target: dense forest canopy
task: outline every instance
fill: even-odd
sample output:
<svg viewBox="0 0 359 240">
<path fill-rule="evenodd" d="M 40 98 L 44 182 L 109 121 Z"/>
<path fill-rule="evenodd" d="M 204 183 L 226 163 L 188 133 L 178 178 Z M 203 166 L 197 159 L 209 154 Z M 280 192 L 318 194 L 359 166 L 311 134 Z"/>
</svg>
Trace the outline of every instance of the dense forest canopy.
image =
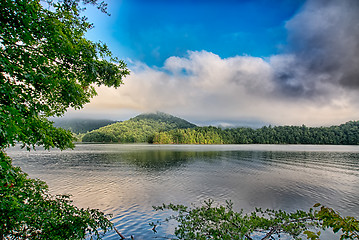
<svg viewBox="0 0 359 240">
<path fill-rule="evenodd" d="M 223 129 L 218 127 L 209 126 L 199 127 L 184 120 L 164 113 L 156 113 L 152 114 L 142 114 L 127 121 L 106 126 L 91 132 L 85 135 L 82 140 L 84 142 L 109 142 L 132 143 L 140 143 L 144 142 L 162 144 L 324 144 L 347 145 L 359 145 L 359 121 L 351 121 L 338 126 L 324 127 L 290 126 L 266 126 L 256 129 L 246 127 L 230 128 Z"/>
<path fill-rule="evenodd" d="M 198 127 L 191 129 L 176 129 L 164 132 L 157 132 L 153 138 L 153 143 L 157 143 L 164 144 L 168 143 L 191 144 L 323 144 L 346 145 L 359 145 L 359 121 L 351 121 L 338 126 L 324 127 L 306 127 L 305 125 L 299 126 L 266 126 L 256 129 L 242 127 L 238 128 L 231 128 L 223 129 L 215 127 Z"/>
</svg>

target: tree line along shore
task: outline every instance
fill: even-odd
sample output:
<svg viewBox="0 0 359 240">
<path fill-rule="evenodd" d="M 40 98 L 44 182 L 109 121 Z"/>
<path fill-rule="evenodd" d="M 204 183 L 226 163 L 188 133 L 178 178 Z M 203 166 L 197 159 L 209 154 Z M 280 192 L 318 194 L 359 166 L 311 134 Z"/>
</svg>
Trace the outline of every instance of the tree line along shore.
<svg viewBox="0 0 359 240">
<path fill-rule="evenodd" d="M 209 126 L 200 127 L 185 120 L 163 113 L 156 113 L 152 114 L 142 114 L 129 120 L 108 125 L 81 135 L 79 141 L 86 142 L 123 143 L 142 143 L 165 144 L 318 144 L 341 145 L 359 145 L 359 121 L 350 121 L 341 125 L 326 127 L 288 126 L 266 126 L 256 129 L 246 127 L 224 128 Z"/>
</svg>

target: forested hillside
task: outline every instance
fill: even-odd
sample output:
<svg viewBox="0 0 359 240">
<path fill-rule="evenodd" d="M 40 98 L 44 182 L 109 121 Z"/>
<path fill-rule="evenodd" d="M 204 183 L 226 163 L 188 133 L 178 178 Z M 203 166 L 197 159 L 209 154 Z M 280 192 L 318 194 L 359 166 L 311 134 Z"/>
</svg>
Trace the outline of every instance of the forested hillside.
<svg viewBox="0 0 359 240">
<path fill-rule="evenodd" d="M 153 137 L 151 142 L 162 144 L 174 143 L 183 144 L 326 144 L 349 145 L 359 145 L 359 121 L 351 121 L 338 126 L 324 127 L 306 127 L 305 125 L 299 126 L 278 126 L 274 127 L 270 126 L 265 126 L 259 129 L 245 128 L 233 128 L 223 129 L 215 127 L 198 127 L 191 129 L 175 129 L 165 132 L 157 132 Z"/>
<path fill-rule="evenodd" d="M 152 139 L 156 132 L 168 131 L 174 129 L 189 129 L 197 126 L 187 121 L 180 118 L 176 117 L 163 113 L 157 112 L 158 113 L 142 114 L 137 116 L 126 121 L 112 124 L 90 132 L 83 136 L 82 141 L 85 142 L 108 142 L 131 143 L 152 142 L 151 138 Z"/>
<path fill-rule="evenodd" d="M 117 122 L 115 121 L 102 119 L 54 119 L 54 126 L 63 128 L 77 134 L 82 133 L 86 133 L 93 130 L 115 123 Z"/>
<path fill-rule="evenodd" d="M 199 127 L 180 118 L 172 116 L 168 114 L 157 112 L 159 113 L 143 114 L 139 115 L 129 120 L 112 124 L 90 132 L 83 136 L 82 142 L 108 142 L 131 143 L 141 143 L 145 142 L 159 144 L 324 144 L 347 145 L 359 145 L 359 121 L 351 121 L 338 126 L 324 127 L 290 126 L 265 126 L 259 129 L 255 129 L 244 127 L 224 129 L 210 126 L 204 127 Z"/>
</svg>

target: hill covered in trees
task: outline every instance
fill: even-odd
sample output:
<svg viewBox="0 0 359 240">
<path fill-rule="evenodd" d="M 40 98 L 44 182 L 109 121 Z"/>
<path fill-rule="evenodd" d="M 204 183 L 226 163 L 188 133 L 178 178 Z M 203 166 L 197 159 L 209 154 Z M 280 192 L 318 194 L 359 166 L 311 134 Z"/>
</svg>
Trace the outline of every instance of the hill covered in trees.
<svg viewBox="0 0 359 240">
<path fill-rule="evenodd" d="M 141 114 L 129 120 L 112 124 L 90 132 L 83 136 L 82 142 L 108 142 L 131 143 L 141 143 L 145 142 L 159 144 L 321 144 L 344 145 L 359 145 L 359 121 L 351 121 L 338 126 L 324 127 L 290 126 L 266 126 L 256 129 L 245 127 L 231 128 L 221 129 L 223 128 L 209 126 L 203 127 L 199 127 L 183 119 L 163 113 L 158 112 L 149 114 Z"/>
<path fill-rule="evenodd" d="M 158 112 L 154 113 L 142 114 L 137 116 L 126 121 L 115 123 L 98 129 L 90 132 L 84 135 L 82 139 L 83 142 L 108 142 L 131 143 L 135 143 L 152 142 L 153 136 L 158 132 L 167 131 L 175 129 L 190 129 L 197 126 L 185 120 L 165 113 Z"/>
</svg>

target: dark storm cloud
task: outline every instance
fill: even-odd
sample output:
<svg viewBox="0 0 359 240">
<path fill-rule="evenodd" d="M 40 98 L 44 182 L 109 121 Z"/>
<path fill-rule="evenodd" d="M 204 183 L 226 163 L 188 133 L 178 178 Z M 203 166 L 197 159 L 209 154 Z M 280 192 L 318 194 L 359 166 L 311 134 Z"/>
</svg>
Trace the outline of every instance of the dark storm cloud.
<svg viewBox="0 0 359 240">
<path fill-rule="evenodd" d="M 359 90 L 359 0 L 309 0 L 303 7 L 299 13 L 286 24 L 288 32 L 288 44 L 286 54 L 276 56 L 273 62 L 275 71 L 275 78 L 280 87 L 287 95 L 309 97 L 327 92 L 323 88 L 323 86 L 341 87 L 349 89 Z"/>
</svg>

